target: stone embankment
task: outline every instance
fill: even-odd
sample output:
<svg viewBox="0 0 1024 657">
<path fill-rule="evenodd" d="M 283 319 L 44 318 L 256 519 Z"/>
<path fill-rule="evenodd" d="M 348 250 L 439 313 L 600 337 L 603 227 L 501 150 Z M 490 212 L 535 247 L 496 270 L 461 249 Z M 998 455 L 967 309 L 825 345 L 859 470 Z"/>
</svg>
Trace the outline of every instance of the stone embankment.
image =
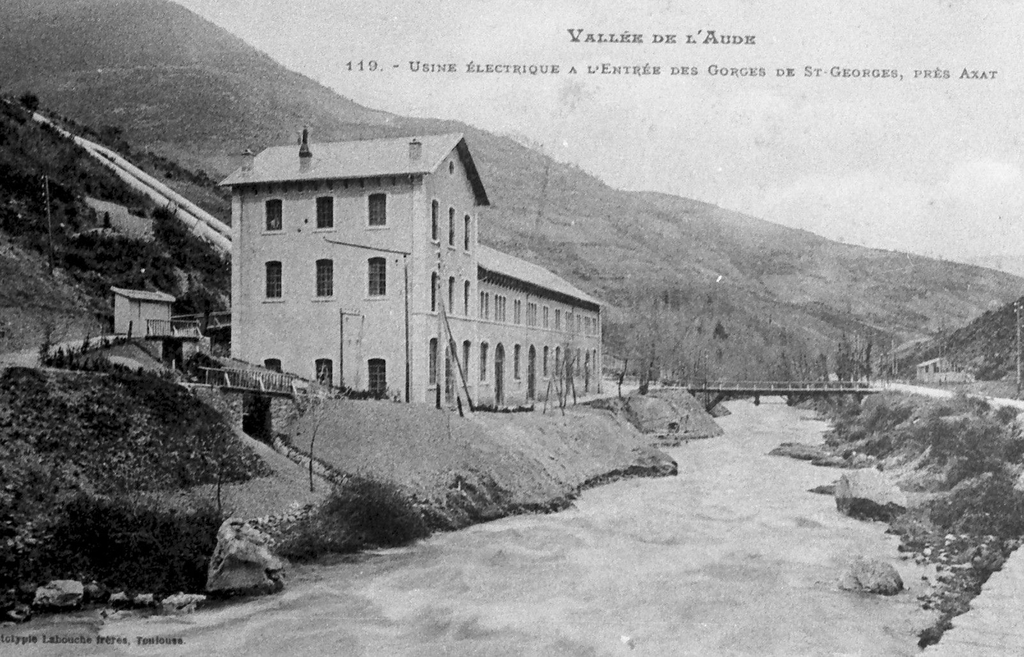
<svg viewBox="0 0 1024 657">
<path fill-rule="evenodd" d="M 1024 594 L 1024 555 L 1016 551 L 1024 538 L 1024 426 L 1017 417 L 1020 402 L 939 395 L 930 393 L 913 397 L 888 393 L 872 397 L 857 406 L 845 405 L 830 412 L 834 425 L 824 445 L 783 445 L 771 453 L 849 469 L 835 484 L 811 492 L 834 494 L 838 511 L 867 520 L 882 520 L 901 538 L 901 557 L 935 569 L 927 578 L 929 589 L 917 598 L 924 608 L 938 611 L 938 621 L 919 635 L 922 648 L 939 642 L 938 654 L 1024 654 L 1024 634 L 1012 629 L 1018 595 Z"/>
</svg>

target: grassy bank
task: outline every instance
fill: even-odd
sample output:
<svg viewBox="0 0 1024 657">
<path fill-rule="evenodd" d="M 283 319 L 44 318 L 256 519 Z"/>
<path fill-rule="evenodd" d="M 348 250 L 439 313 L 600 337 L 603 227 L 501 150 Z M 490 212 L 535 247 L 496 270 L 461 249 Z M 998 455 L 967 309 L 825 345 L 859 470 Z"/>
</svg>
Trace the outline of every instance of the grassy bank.
<svg viewBox="0 0 1024 657">
<path fill-rule="evenodd" d="M 364 547 L 401 544 L 435 531 L 446 531 L 514 514 L 553 511 L 567 507 L 582 489 L 624 477 L 675 475 L 677 465 L 670 457 L 654 448 L 624 418 L 609 411 L 578 407 L 559 413 L 476 414 L 466 418 L 422 404 L 407 405 L 385 402 L 336 400 L 307 412 L 283 439 L 300 452 L 312 456 L 337 476 L 332 497 L 312 514 L 278 529 L 278 544 L 284 555 L 305 560 L 327 552 L 351 552 Z"/>
<path fill-rule="evenodd" d="M 979 400 L 963 397 L 939 400 L 886 393 L 869 397 L 861 404 L 850 402 L 828 407 L 827 413 L 834 426 L 826 441 L 833 451 L 851 461 L 874 464 L 888 472 L 918 502 L 890 523 L 891 531 L 901 536 L 901 551 L 913 553 L 919 562 L 934 562 L 938 573 L 934 594 L 921 598 L 922 606 L 940 611 L 939 621 L 921 634 L 921 646 L 937 642 L 955 616 L 964 613 L 989 577 L 1024 539 L 1024 494 L 1016 485 L 1024 467 L 1024 438 L 1014 410 L 1006 408 L 996 410 Z"/>
<path fill-rule="evenodd" d="M 154 376 L 125 372 L 104 374 L 13 368 L 0 371 L 0 556 L 0 590 L 9 601 L 19 586 L 31 587 L 53 578 L 97 580 L 108 586 L 158 593 L 203 589 L 206 563 L 213 550 L 221 515 L 214 496 L 185 508 L 172 508 L 155 501 L 161 492 L 208 484 L 241 482 L 266 473 L 266 466 L 253 452 L 239 443 L 222 417 L 181 387 Z"/>
</svg>

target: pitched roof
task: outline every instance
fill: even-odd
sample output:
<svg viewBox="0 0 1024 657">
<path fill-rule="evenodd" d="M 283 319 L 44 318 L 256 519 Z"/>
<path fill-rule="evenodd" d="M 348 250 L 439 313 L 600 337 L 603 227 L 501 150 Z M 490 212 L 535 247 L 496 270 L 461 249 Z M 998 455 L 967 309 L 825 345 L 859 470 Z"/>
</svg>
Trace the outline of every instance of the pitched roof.
<svg viewBox="0 0 1024 657">
<path fill-rule="evenodd" d="M 112 286 L 110 289 L 113 293 L 135 300 L 160 302 L 173 303 L 176 299 L 173 295 L 160 292 L 154 292 L 142 290 L 125 289 Z"/>
<path fill-rule="evenodd" d="M 298 146 L 280 146 L 268 148 L 255 156 L 251 167 L 237 169 L 221 182 L 221 186 L 291 181 L 365 178 L 383 176 L 433 173 L 452 150 L 457 150 L 474 192 L 478 205 L 490 205 L 485 191 L 462 133 L 411 137 L 359 140 L 309 144 L 312 155 L 307 163 L 301 165 Z M 421 143 L 420 156 L 415 159 L 410 158 L 410 143 L 414 138 Z"/>
<path fill-rule="evenodd" d="M 559 295 L 568 297 L 584 305 L 600 307 L 602 303 L 548 270 L 540 266 L 480 244 L 477 253 L 478 267 L 488 272 L 513 279 L 529 286 L 539 287 Z"/>
</svg>

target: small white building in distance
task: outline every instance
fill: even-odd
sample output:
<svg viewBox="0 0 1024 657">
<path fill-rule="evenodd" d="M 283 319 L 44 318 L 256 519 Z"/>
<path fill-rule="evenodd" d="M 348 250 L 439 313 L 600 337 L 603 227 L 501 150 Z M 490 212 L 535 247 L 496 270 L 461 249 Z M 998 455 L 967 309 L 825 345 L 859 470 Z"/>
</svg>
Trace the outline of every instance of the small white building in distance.
<svg viewBox="0 0 1024 657">
<path fill-rule="evenodd" d="M 147 333 L 147 327 L 151 321 L 166 323 L 169 327 L 171 320 L 171 312 L 175 297 L 166 293 L 110 287 L 114 297 L 114 333 L 121 335 L 131 335 L 135 337 L 145 337 Z"/>
<path fill-rule="evenodd" d="M 439 381 L 446 399 L 467 390 L 474 403 L 506 405 L 544 399 L 557 372 L 571 371 L 577 392 L 596 391 L 600 384 L 601 342 L 601 302 L 541 267 L 481 245 L 477 240 L 488 198 L 465 140 L 460 134 L 309 144 L 304 130 L 301 147 L 269 147 L 221 182 L 232 189 L 232 357 L 337 386 L 380 393 L 406 401 L 433 402 Z"/>
</svg>

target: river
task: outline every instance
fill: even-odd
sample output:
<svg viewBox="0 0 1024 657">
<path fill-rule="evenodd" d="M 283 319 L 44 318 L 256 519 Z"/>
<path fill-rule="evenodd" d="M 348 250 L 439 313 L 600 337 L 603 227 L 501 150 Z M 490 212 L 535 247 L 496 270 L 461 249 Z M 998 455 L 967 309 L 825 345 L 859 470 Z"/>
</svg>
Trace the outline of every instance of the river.
<svg viewBox="0 0 1024 657">
<path fill-rule="evenodd" d="M 897 557 L 897 538 L 884 534 L 885 525 L 852 520 L 837 514 L 832 498 L 806 492 L 809 488 L 835 480 L 840 472 L 765 454 L 784 441 L 819 442 L 825 425 L 806 413 L 781 404 L 732 402 L 733 415 L 719 420 L 726 435 L 669 450 L 680 466 L 677 478 L 627 480 L 584 492 L 572 509 L 555 514 L 509 518 L 430 538 L 409 548 L 377 552 L 352 563 L 302 567 L 282 594 L 181 617 L 126 618 L 102 624 L 100 635 L 127 638 L 130 646 L 65 647 L 66 654 L 225 655 L 540 655 L 918 655 L 916 632 L 934 619 L 916 605 L 925 570 Z M 835 583 L 845 563 L 856 554 L 888 559 L 895 564 L 910 589 L 891 599 L 839 591 Z M 95 622 L 82 615 L 52 619 L 13 630 L 15 634 L 96 635 Z M 182 646 L 139 646 L 136 636 L 181 638 Z M 61 654 L 54 645 L 40 654 Z"/>
</svg>

